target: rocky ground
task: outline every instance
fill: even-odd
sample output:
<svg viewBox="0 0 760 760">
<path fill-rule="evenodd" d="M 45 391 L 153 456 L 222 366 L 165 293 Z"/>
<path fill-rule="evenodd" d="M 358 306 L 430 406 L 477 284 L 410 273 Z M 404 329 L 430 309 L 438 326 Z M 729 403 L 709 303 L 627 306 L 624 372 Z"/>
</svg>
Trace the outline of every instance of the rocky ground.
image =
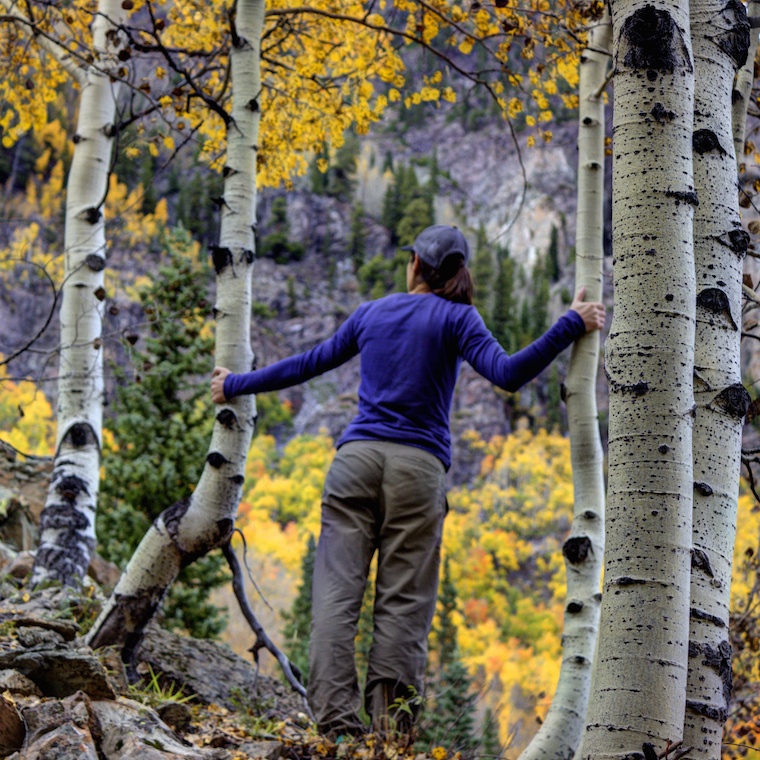
<svg viewBox="0 0 760 760">
<path fill-rule="evenodd" d="M 229 760 L 289 758 L 293 760 L 355 756 L 369 760 L 421 756 L 407 742 L 371 735 L 359 744 L 335 744 L 316 734 L 302 697 L 282 681 L 257 674 L 254 664 L 218 642 L 193 639 L 150 626 L 139 652 L 136 669 L 139 680 L 131 682 L 117 650 L 109 648 L 92 651 L 82 638 L 96 618 L 109 588 L 117 581 L 118 569 L 96 557 L 81 589 L 47 588 L 31 589 L 25 584 L 32 566 L 38 518 L 51 465 L 50 459 L 19 461 L 12 450 L 0 446 L 0 758 L 19 760 L 164 760 L 194 759 Z M 435 760 L 444 760 L 445 753 L 438 747 Z"/>
</svg>

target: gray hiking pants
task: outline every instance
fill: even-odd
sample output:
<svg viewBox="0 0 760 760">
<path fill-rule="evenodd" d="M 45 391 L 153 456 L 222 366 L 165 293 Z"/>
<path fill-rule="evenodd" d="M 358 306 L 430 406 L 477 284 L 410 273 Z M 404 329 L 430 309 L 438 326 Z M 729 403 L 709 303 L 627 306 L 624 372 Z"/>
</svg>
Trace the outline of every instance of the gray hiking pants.
<svg viewBox="0 0 760 760">
<path fill-rule="evenodd" d="M 446 507 L 444 466 L 433 454 L 407 445 L 377 441 L 354 441 L 341 446 L 328 473 L 323 497 L 321 533 L 317 547 L 313 578 L 308 697 L 320 731 L 325 734 L 358 733 L 367 729 L 359 718 L 360 696 L 354 660 L 354 641 L 371 559 L 377 549 L 378 553 L 373 639 L 370 651 L 364 704 L 376 728 L 384 727 L 389 705 L 398 697 L 410 697 L 409 686 L 423 694 L 428 636 L 436 603 L 441 536 Z"/>
</svg>

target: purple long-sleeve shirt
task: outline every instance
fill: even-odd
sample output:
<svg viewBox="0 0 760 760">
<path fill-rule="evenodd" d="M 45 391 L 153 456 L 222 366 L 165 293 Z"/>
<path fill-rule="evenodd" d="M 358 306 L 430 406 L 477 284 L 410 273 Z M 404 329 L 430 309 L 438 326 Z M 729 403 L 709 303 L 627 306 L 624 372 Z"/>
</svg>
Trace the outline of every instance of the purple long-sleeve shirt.
<svg viewBox="0 0 760 760">
<path fill-rule="evenodd" d="M 224 394 L 228 399 L 241 394 L 275 391 L 301 383 L 341 365 L 357 354 L 361 354 L 361 373 L 358 412 L 338 442 L 338 446 L 353 440 L 387 440 L 422 448 L 436 455 L 448 470 L 451 460 L 449 418 L 453 393 L 461 361 L 465 359 L 477 372 L 502 389 L 514 391 L 539 374 L 564 349 L 586 331 L 583 321 L 577 311 L 568 311 L 542 337 L 509 357 L 487 328 L 474 306 L 450 302 L 433 294 L 398 293 L 362 305 L 345 321 L 333 336 L 310 350 L 249 373 L 228 375 L 224 383 Z"/>
</svg>

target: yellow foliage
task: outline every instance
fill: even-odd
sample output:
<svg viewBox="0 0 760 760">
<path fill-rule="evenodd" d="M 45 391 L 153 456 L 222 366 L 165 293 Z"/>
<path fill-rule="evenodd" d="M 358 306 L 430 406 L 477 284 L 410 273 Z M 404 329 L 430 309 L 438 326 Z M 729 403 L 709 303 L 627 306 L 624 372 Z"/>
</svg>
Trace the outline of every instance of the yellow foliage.
<svg viewBox="0 0 760 760">
<path fill-rule="evenodd" d="M 37 456 L 50 456 L 54 453 L 55 443 L 55 426 L 52 409 L 43 392 L 30 382 L 16 382 L 8 378 L 5 366 L 0 364 L 0 385 L 2 389 L 0 396 L 0 437 L 23 454 L 29 454 Z"/>
</svg>

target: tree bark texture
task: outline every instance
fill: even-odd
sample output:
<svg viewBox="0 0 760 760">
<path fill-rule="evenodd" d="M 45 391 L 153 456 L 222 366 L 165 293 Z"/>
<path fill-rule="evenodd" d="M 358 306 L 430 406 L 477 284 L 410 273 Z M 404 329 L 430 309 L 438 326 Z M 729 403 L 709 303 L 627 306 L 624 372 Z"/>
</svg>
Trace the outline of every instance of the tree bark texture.
<svg viewBox="0 0 760 760">
<path fill-rule="evenodd" d="M 741 66 L 736 75 L 732 95 L 732 114 L 734 147 L 737 163 L 743 162 L 747 111 L 751 97 L 752 87 L 754 81 L 755 59 L 758 43 L 758 29 L 750 29 L 749 46 L 746 62 Z M 749 0 L 746 5 L 747 14 L 749 18 L 756 18 L 760 16 L 760 0 Z"/>
<path fill-rule="evenodd" d="M 563 658 L 557 690 L 545 720 L 538 732 L 519 760 L 563 760 L 574 755 L 580 741 L 585 721 L 599 620 L 601 575 L 604 550 L 604 521 L 605 503 L 604 458 L 601 442 L 596 397 L 596 385 L 599 360 L 600 332 L 594 331 L 580 338 L 573 346 L 564 392 L 568 413 L 574 488 L 574 518 L 569 537 L 564 546 L 567 587 L 563 634 Z M 603 90 L 610 61 L 611 29 L 609 15 L 589 29 L 588 45 L 581 58 L 579 77 L 578 193 L 576 247 L 576 288 L 585 287 L 588 301 L 602 300 L 603 259 L 605 126 Z"/>
<path fill-rule="evenodd" d="M 693 476 L 691 439 L 694 408 L 692 387 L 695 307 L 692 219 L 697 200 L 692 175 L 692 124 L 694 80 L 687 0 L 652 3 L 635 0 L 612 0 L 615 93 L 613 124 L 613 268 L 616 307 L 607 344 L 606 367 L 610 387 L 609 476 L 604 581 L 599 640 L 582 757 L 593 758 L 644 758 L 681 739 L 688 658 L 689 592 Z"/>
<path fill-rule="evenodd" d="M 242 396 L 219 408 L 203 473 L 192 495 L 164 511 L 155 521 L 138 548 L 88 637 L 93 647 L 120 643 L 126 660 L 139 643 L 142 633 L 181 568 L 229 540 L 242 490 L 246 458 L 255 424 L 255 402 L 253 396 Z M 217 301 L 215 307 L 217 320 L 216 349 L 217 363 L 236 372 L 250 371 L 253 359 L 250 343 L 251 279 L 254 257 L 256 162 L 260 115 L 259 100 L 261 89 L 259 61 L 264 12 L 264 0 L 237 0 L 233 46 L 230 54 L 233 92 L 232 116 L 228 125 L 228 156 L 225 171 L 220 243 L 212 252 L 217 278 Z"/>
<path fill-rule="evenodd" d="M 728 629 L 731 573 L 740 472 L 742 426 L 750 397 L 741 382 L 740 359 L 742 266 L 750 238 L 740 224 L 737 191 L 737 170 L 732 127 L 732 93 L 736 71 L 745 63 L 749 42 L 749 26 L 744 6 L 735 0 L 691 0 L 691 31 L 697 87 L 695 93 L 693 147 L 694 182 L 700 202 L 694 214 L 694 247 L 696 282 L 696 333 L 694 357 L 694 387 L 696 410 L 693 434 L 694 496 L 688 683 L 684 727 L 684 748 L 690 748 L 689 756 L 720 760 L 721 738 L 731 693 L 731 652 Z"/>
<path fill-rule="evenodd" d="M 106 244 L 104 210 L 114 138 L 117 86 L 106 74 L 122 42 L 116 28 L 127 16 L 120 0 L 102 0 L 92 22 L 94 65 L 81 69 L 81 92 L 73 158 L 67 182 L 64 251 L 65 268 L 60 315 L 61 341 L 59 368 L 57 419 L 57 446 L 54 466 L 45 506 L 41 516 L 41 534 L 31 580 L 32 585 L 52 580 L 68 585 L 77 585 L 86 573 L 95 544 L 95 515 L 99 488 L 103 397 L 102 321 L 105 295 L 104 272 L 106 261 Z"/>
</svg>

